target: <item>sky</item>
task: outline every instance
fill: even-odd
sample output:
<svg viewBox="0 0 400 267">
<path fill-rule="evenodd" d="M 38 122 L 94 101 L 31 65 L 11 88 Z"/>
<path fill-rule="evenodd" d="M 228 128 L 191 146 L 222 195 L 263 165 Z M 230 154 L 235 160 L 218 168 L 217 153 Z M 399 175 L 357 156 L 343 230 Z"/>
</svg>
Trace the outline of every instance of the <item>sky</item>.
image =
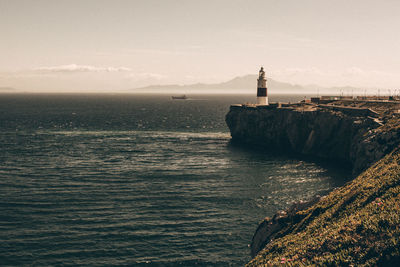
<svg viewBox="0 0 400 267">
<path fill-rule="evenodd" d="M 260 66 L 264 66 L 268 77 L 284 82 L 306 85 L 372 87 L 392 89 L 400 88 L 400 2 L 396 0 L 198 0 L 56 0 L 0 0 L 0 87 L 10 87 L 33 92 L 105 92 L 117 92 L 154 84 L 220 83 L 246 74 L 257 74 Z"/>
</svg>

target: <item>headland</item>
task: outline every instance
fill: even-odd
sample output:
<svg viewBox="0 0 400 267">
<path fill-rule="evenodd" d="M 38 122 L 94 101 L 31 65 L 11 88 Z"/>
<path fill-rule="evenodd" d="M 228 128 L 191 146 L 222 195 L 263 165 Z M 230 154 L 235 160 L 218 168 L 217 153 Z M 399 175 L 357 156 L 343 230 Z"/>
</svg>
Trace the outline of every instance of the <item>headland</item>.
<svg viewBox="0 0 400 267">
<path fill-rule="evenodd" d="M 286 211 L 279 212 L 272 218 L 265 218 L 260 224 L 254 235 L 251 247 L 253 259 L 248 266 L 289 264 L 298 265 L 391 265 L 400 261 L 400 147 L 400 101 L 392 97 L 383 98 L 371 97 L 318 97 L 296 103 L 274 103 L 267 105 L 244 104 L 232 105 L 226 117 L 226 121 L 231 132 L 232 142 L 268 151 L 293 153 L 321 158 L 350 165 L 355 178 L 342 187 L 321 198 L 317 197 L 309 201 L 296 203 Z"/>
</svg>

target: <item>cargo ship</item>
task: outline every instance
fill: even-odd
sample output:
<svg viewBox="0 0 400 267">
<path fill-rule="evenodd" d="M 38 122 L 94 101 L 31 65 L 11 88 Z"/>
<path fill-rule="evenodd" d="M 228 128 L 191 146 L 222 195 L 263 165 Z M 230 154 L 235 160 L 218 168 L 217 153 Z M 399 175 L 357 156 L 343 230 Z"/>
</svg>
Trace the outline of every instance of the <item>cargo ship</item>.
<svg viewBox="0 0 400 267">
<path fill-rule="evenodd" d="M 172 99 L 175 100 L 186 100 L 187 98 L 187 96 L 186 95 L 183 95 L 179 96 L 172 96 Z"/>
</svg>

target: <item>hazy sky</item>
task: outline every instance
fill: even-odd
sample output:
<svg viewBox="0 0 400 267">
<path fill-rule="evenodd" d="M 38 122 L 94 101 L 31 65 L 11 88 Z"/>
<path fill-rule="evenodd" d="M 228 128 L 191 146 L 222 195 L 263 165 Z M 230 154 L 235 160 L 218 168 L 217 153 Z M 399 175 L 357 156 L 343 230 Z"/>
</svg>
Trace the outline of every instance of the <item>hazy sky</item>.
<svg viewBox="0 0 400 267">
<path fill-rule="evenodd" d="M 261 64 L 266 68 L 267 76 L 277 80 L 300 84 L 341 85 L 400 88 L 400 0 L 202 0 L 145 0 L 141 1 L 129 0 L 66 0 L 0 0 L 0 86 L 9 86 L 31 91 L 100 90 L 117 91 L 151 84 L 188 83 L 204 82 L 209 83 L 222 82 L 237 76 L 257 73 Z"/>
</svg>

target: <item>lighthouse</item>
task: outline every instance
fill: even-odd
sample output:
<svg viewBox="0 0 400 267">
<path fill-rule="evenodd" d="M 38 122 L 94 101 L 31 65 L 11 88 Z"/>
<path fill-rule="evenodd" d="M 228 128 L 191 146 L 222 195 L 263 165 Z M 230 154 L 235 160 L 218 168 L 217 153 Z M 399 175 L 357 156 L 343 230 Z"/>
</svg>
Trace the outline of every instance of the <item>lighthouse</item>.
<svg viewBox="0 0 400 267">
<path fill-rule="evenodd" d="M 266 82 L 267 80 L 265 76 L 265 72 L 263 68 L 262 66 L 259 72 L 259 76 L 257 82 L 257 104 L 260 105 L 268 105 L 268 99 Z"/>
</svg>

